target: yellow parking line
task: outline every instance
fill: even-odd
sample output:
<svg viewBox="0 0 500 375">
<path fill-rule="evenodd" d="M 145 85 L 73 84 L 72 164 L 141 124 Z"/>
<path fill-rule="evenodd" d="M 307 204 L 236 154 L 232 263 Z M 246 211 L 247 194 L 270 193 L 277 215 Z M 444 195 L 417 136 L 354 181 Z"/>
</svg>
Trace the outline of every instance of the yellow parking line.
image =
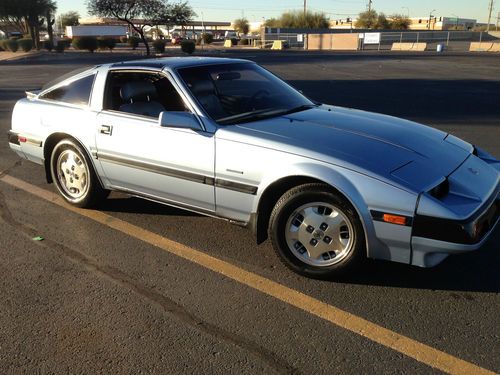
<svg viewBox="0 0 500 375">
<path fill-rule="evenodd" d="M 83 216 L 147 243 L 232 279 L 238 282 L 323 319 L 331 323 L 403 354 L 427 365 L 450 374 L 495 374 L 493 372 L 402 335 L 350 313 L 268 279 L 184 245 L 99 211 L 79 209 L 69 205 L 57 195 L 13 177 L 7 175 L 0 177 L 3 182 Z"/>
</svg>

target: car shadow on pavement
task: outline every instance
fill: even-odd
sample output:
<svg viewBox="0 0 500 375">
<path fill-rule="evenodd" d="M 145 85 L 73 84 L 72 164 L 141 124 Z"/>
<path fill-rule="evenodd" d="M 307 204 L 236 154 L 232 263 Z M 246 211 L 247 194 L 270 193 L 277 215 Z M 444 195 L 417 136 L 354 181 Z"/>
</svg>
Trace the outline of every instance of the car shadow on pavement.
<svg viewBox="0 0 500 375">
<path fill-rule="evenodd" d="M 432 268 L 422 268 L 389 262 L 369 260 L 356 275 L 343 278 L 342 283 L 383 286 L 389 286 L 403 288 L 473 292 L 500 293 L 500 226 L 495 231 L 481 250 L 450 256 L 437 266 Z"/>
<path fill-rule="evenodd" d="M 171 216 L 198 217 L 203 216 L 196 213 L 161 204 L 144 199 L 125 195 L 120 193 L 114 193 L 111 197 L 103 201 L 99 206 L 99 211 L 119 213 L 132 213 L 156 215 Z"/>
</svg>

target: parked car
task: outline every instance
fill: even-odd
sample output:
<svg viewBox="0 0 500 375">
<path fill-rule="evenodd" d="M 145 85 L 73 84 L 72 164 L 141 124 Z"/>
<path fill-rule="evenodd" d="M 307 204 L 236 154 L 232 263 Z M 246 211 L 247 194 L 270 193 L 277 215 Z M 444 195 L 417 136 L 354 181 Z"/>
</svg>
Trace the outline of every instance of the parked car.
<svg viewBox="0 0 500 375">
<path fill-rule="evenodd" d="M 172 36 L 171 42 L 174 46 L 175 45 L 179 44 L 184 40 L 186 39 L 181 36 L 174 36 L 173 38 Z"/>
<path fill-rule="evenodd" d="M 8 145 L 20 156 L 44 166 L 48 183 L 53 182 L 64 200 L 78 207 L 95 207 L 112 189 L 223 219 L 250 228 L 260 243 L 269 237 L 280 259 L 289 267 L 302 275 L 324 278 L 352 271 L 365 258 L 382 259 L 425 267 L 436 265 L 449 255 L 479 249 L 493 231 L 500 214 L 500 162 L 481 149 L 444 132 L 412 122 L 384 115 L 316 103 L 252 61 L 230 59 L 190 57 L 134 61 L 100 65 L 67 75 L 39 90 L 31 91 L 15 105 Z"/>
</svg>

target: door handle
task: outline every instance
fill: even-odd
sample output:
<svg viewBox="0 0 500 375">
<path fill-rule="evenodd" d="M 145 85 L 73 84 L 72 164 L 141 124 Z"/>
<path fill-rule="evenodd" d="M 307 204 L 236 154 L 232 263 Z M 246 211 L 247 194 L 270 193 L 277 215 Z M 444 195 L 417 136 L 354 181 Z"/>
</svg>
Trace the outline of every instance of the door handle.
<svg viewBox="0 0 500 375">
<path fill-rule="evenodd" d="M 112 128 L 114 128 L 110 125 L 101 125 L 100 130 L 100 132 L 101 134 L 110 135 L 112 134 Z"/>
</svg>

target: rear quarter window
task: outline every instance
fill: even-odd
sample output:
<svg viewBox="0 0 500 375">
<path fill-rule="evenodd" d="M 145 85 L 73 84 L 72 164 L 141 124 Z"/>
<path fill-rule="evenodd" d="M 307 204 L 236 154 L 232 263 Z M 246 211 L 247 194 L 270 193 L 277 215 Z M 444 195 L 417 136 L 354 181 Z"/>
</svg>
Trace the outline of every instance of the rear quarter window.
<svg viewBox="0 0 500 375">
<path fill-rule="evenodd" d="M 89 103 L 95 76 L 94 74 L 81 78 L 72 82 L 67 85 L 62 86 L 52 90 L 44 94 L 39 98 L 43 99 L 62 102 L 77 105 L 88 105 Z"/>
</svg>

